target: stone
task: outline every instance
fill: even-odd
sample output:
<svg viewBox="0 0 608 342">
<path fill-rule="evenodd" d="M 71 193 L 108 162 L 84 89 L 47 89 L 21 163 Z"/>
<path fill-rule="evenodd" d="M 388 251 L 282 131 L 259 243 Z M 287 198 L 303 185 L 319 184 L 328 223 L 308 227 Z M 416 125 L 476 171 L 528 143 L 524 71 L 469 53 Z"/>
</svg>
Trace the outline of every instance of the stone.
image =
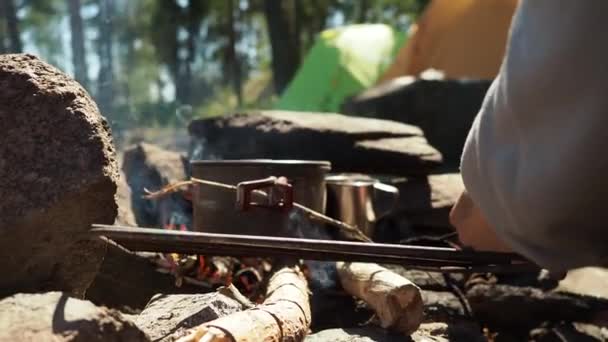
<svg viewBox="0 0 608 342">
<path fill-rule="evenodd" d="M 477 342 L 486 341 L 481 332 L 481 328 L 475 322 L 464 321 L 452 324 L 444 323 L 425 323 L 420 326 L 418 330 L 408 337 L 398 334 L 393 334 L 386 330 L 376 327 L 371 326 L 356 328 L 329 329 L 317 332 L 306 337 L 305 342 L 445 342 L 449 341 L 456 342 Z"/>
<path fill-rule="evenodd" d="M 139 226 L 160 228 L 171 223 L 178 225 L 183 224 L 190 225 L 192 220 L 192 211 L 191 204 L 178 192 L 156 200 L 150 200 L 142 198 L 146 189 L 150 191 L 157 191 L 166 185 L 182 181 L 187 179 L 187 159 L 178 152 L 166 150 L 151 144 L 140 143 L 128 148 L 124 153 L 123 168 L 127 182 L 131 189 L 132 195 L 132 206 L 136 221 Z"/>
<path fill-rule="evenodd" d="M 430 144 L 441 152 L 446 163 L 451 166 L 451 170 L 457 170 L 461 152 L 469 130 L 474 119 L 481 106 L 487 90 L 491 84 L 490 80 L 417 79 L 410 76 L 404 76 L 381 84 L 366 90 L 346 100 L 342 107 L 342 111 L 347 114 L 367 115 L 382 119 L 392 120 L 417 126 L 422 129 Z"/>
<path fill-rule="evenodd" d="M 389 331 L 375 327 L 366 327 L 362 328 L 346 328 L 342 329 L 338 328 L 324 330 L 310 335 L 305 338 L 304 342 L 396 342 L 409 341 L 403 335 L 390 333 Z M 429 340 L 432 341 L 444 341 L 442 340 Z"/>
<path fill-rule="evenodd" d="M 0 126 L 3 132 L 0 136 L 0 187 L 2 194 L 0 201 L 0 264 L 3 274 L 0 280 L 0 297 L 14 293 L 50 290 L 63 290 L 81 298 L 94 277 L 105 253 L 105 245 L 99 241 L 88 240 L 87 234 L 92 223 L 112 224 L 117 214 L 115 198 L 118 169 L 109 125 L 85 90 L 70 77 L 34 56 L 23 54 L 0 55 Z"/>
<path fill-rule="evenodd" d="M 435 174 L 420 178 L 386 177 L 382 181 L 398 188 L 400 193 L 399 200 L 396 206 L 390 213 L 379 220 L 376 226 L 376 234 L 373 238 L 379 242 L 394 242 L 398 241 L 409 244 L 424 244 L 436 246 L 446 246 L 445 244 L 432 239 L 442 237 L 455 231 L 449 221 L 449 214 L 451 209 L 464 189 L 462 179 L 459 173 L 447 173 L 445 174 Z"/>
<path fill-rule="evenodd" d="M 117 186 L 117 192 L 116 196 L 118 207 L 118 214 L 115 221 L 115 225 L 128 226 L 136 226 L 137 224 L 133 211 L 132 204 L 132 193 L 130 188 L 126 181 L 126 176 L 121 170 L 119 180 Z"/>
<path fill-rule="evenodd" d="M 159 293 L 169 294 L 184 293 L 196 293 L 205 289 L 184 283 L 180 288 L 175 285 L 175 279 L 172 275 L 158 272 L 150 257 L 142 253 L 134 253 L 113 244 L 109 244 L 106 256 L 97 275 L 86 293 L 86 298 L 96 304 L 118 309 L 122 312 L 141 312 L 153 296 Z"/>
<path fill-rule="evenodd" d="M 422 324 L 418 330 L 411 335 L 411 339 L 416 342 L 439 341 L 464 342 L 478 342 L 487 341 L 487 339 L 483 336 L 481 327 L 476 322 L 470 321 L 459 321 L 452 323 L 447 323 L 439 322 Z"/>
<path fill-rule="evenodd" d="M 119 341 L 149 341 L 146 335 L 131 322 L 125 319 L 118 311 L 96 306 L 90 302 L 69 297 L 67 293 L 57 292 L 50 292 L 37 294 L 17 294 L 0 301 L 0 311 L 2 315 L 0 322 L 0 341 L 54 341 L 58 342 L 67 341 L 74 342 Z"/>
<path fill-rule="evenodd" d="M 339 280 L 335 262 L 308 260 L 304 261 L 305 269 L 309 283 L 311 315 L 311 330 L 316 331 L 334 328 L 346 328 L 363 324 L 369 320 L 374 313 L 371 309 L 366 307 L 366 304 L 358 305 L 357 300 L 343 290 Z M 321 239 L 332 239 L 324 234 L 314 234 L 318 228 L 315 224 L 308 227 L 302 227 L 303 238 Z M 335 315 L 335 308 L 340 308 L 340 315 Z M 321 230 L 316 233 L 322 233 Z"/>
<path fill-rule="evenodd" d="M 313 290 L 310 298 L 311 310 L 311 330 L 316 331 L 334 328 L 347 328 L 364 324 L 374 315 L 374 311 L 361 301 L 357 301 L 351 296 L 343 292 L 322 290 Z M 336 308 L 339 308 L 340 313 L 336 315 Z"/>
<path fill-rule="evenodd" d="M 350 117 L 338 114 L 279 111 L 254 111 L 192 121 L 189 128 L 193 141 L 190 152 L 191 159 L 253 159 L 257 158 L 280 159 L 330 160 L 333 172 L 355 172 L 404 175 L 426 175 L 441 163 L 441 155 L 427 143 L 420 129 L 416 127 L 391 121 L 365 118 Z"/>
<path fill-rule="evenodd" d="M 146 307 L 135 319 L 137 326 L 148 334 L 152 340 L 157 342 L 168 341 L 172 341 L 175 336 L 183 335 L 188 329 L 218 318 L 238 312 L 242 310 L 242 304 L 231 298 L 216 292 L 211 293 L 187 295 L 157 295 L 150 301 Z"/>
<path fill-rule="evenodd" d="M 454 293 L 447 291 L 433 291 L 423 290 L 421 293 L 424 305 L 424 322 L 452 322 L 462 320 L 467 313 L 462 303 Z"/>
<path fill-rule="evenodd" d="M 389 182 L 400 190 L 400 199 L 397 206 L 391 215 L 395 216 L 402 215 L 406 217 L 413 225 L 429 227 L 446 228 L 452 229 L 449 220 L 449 212 L 461 194 L 464 190 L 464 186 L 460 173 L 449 173 L 447 174 L 441 174 L 431 175 L 425 178 L 395 179 Z"/>
<path fill-rule="evenodd" d="M 529 287 L 519 287 L 499 284 L 495 285 L 478 284 L 471 287 L 466 294 L 467 299 L 474 315 L 477 319 L 488 326 L 498 330 L 521 331 L 527 331 L 545 322 L 575 321 L 580 322 L 591 322 L 598 313 L 608 309 L 608 302 L 597 298 L 561 293 L 553 291 L 543 291 L 537 288 Z"/>
<path fill-rule="evenodd" d="M 553 325 L 547 324 L 535 329 L 530 332 L 530 340 L 537 342 L 555 342 L 568 341 L 593 342 L 608 341 L 608 328 L 589 324 L 579 323 L 562 322 Z"/>
</svg>

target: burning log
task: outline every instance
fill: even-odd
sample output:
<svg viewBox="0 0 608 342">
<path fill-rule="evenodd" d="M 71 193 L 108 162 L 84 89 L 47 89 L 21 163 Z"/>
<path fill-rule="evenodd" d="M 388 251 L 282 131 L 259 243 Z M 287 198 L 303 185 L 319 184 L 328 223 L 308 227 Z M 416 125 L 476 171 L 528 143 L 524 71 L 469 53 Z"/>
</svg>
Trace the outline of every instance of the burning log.
<svg viewBox="0 0 608 342">
<path fill-rule="evenodd" d="M 372 263 L 351 263 L 337 262 L 337 269 L 343 288 L 350 294 L 365 301 L 376 313 L 382 327 L 397 331 L 409 335 L 417 330 L 423 318 L 423 303 L 420 290 L 417 286 L 407 279 L 387 269 Z"/>
<path fill-rule="evenodd" d="M 240 342 L 289 341 L 302 341 L 307 334 L 311 320 L 310 308 L 307 282 L 299 267 L 293 262 L 276 263 L 276 270 L 269 279 L 266 292 L 266 298 L 262 305 L 208 322 L 194 329 L 186 336 L 178 340 L 178 342 L 221 342 L 236 341 Z"/>
</svg>

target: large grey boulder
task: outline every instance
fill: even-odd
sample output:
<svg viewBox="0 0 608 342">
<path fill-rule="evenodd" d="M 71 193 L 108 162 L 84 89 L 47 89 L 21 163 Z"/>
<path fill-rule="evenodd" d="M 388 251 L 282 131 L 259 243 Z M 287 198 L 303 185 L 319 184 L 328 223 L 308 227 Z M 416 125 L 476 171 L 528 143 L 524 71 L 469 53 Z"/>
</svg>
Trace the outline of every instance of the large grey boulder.
<svg viewBox="0 0 608 342">
<path fill-rule="evenodd" d="M 113 224 L 117 213 L 115 198 L 118 170 L 109 126 L 88 94 L 77 82 L 52 66 L 31 55 L 0 55 L 0 58 L 0 189 L 0 268 L 3 274 L 0 278 L 0 296 L 13 293 L 55 289 L 81 296 L 95 275 L 105 252 L 105 245 L 96 241 L 90 241 L 86 235 L 92 223 Z"/>
<path fill-rule="evenodd" d="M 379 173 L 402 175 L 425 175 L 441 163 L 441 155 L 427 143 L 421 130 L 417 127 L 392 121 L 352 117 L 337 114 L 279 111 L 254 111 L 219 117 L 192 121 L 189 128 L 193 141 L 190 153 L 191 159 L 208 159 L 212 158 L 233 159 L 249 159 L 256 158 L 322 160 L 331 161 L 333 172 L 356 172 Z"/>
<path fill-rule="evenodd" d="M 464 142 L 475 116 L 481 107 L 485 94 L 491 83 L 491 80 L 462 80 L 414 78 L 410 76 L 404 76 L 373 87 L 345 101 L 342 111 L 348 114 L 370 115 L 379 118 L 398 121 L 418 126 L 423 130 L 429 142 L 442 153 L 446 162 L 455 168 L 457 167 Z"/>
<path fill-rule="evenodd" d="M 67 294 L 59 292 L 50 292 L 39 294 L 17 294 L 0 301 L 0 341 L 5 342 L 12 341 L 33 342 L 44 341 L 65 342 L 127 341 L 134 342 L 149 341 L 146 335 L 131 322 L 125 319 L 118 311 L 96 306 L 90 302 L 69 297 Z"/>
</svg>

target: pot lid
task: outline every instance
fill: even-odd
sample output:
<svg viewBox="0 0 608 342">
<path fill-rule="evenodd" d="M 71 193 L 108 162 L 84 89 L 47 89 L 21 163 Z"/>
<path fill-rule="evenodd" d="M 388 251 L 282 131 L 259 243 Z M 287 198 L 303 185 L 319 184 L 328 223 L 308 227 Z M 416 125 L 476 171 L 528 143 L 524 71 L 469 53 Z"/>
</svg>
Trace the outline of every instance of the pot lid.
<svg viewBox="0 0 608 342">
<path fill-rule="evenodd" d="M 304 160 L 294 160 L 272 159 L 238 159 L 234 160 L 190 160 L 191 165 L 218 166 L 261 166 L 266 165 L 271 166 L 275 165 L 280 166 L 312 166 L 330 169 L 332 164 L 328 161 Z"/>
</svg>

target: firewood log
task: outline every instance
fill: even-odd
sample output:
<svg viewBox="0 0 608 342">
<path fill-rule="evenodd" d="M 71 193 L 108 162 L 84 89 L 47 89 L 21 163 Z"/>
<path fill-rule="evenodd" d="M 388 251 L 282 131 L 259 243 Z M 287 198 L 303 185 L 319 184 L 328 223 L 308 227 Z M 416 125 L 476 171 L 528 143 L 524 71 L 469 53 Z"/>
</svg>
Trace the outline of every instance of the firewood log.
<svg viewBox="0 0 608 342">
<path fill-rule="evenodd" d="M 208 322 L 190 331 L 187 336 L 180 338 L 177 342 L 252 342 L 303 341 L 308 331 L 311 319 L 307 281 L 295 262 L 287 262 L 278 267 L 274 266 L 277 271 L 273 273 L 268 282 L 266 293 L 266 298 L 261 305 Z"/>
<path fill-rule="evenodd" d="M 382 327 L 403 333 L 408 335 L 417 330 L 423 318 L 423 303 L 420 290 L 417 286 L 407 279 L 387 269 L 372 263 L 353 263 L 337 262 L 337 268 L 339 277 L 343 288 L 350 294 L 366 302 L 376 313 Z"/>
</svg>

